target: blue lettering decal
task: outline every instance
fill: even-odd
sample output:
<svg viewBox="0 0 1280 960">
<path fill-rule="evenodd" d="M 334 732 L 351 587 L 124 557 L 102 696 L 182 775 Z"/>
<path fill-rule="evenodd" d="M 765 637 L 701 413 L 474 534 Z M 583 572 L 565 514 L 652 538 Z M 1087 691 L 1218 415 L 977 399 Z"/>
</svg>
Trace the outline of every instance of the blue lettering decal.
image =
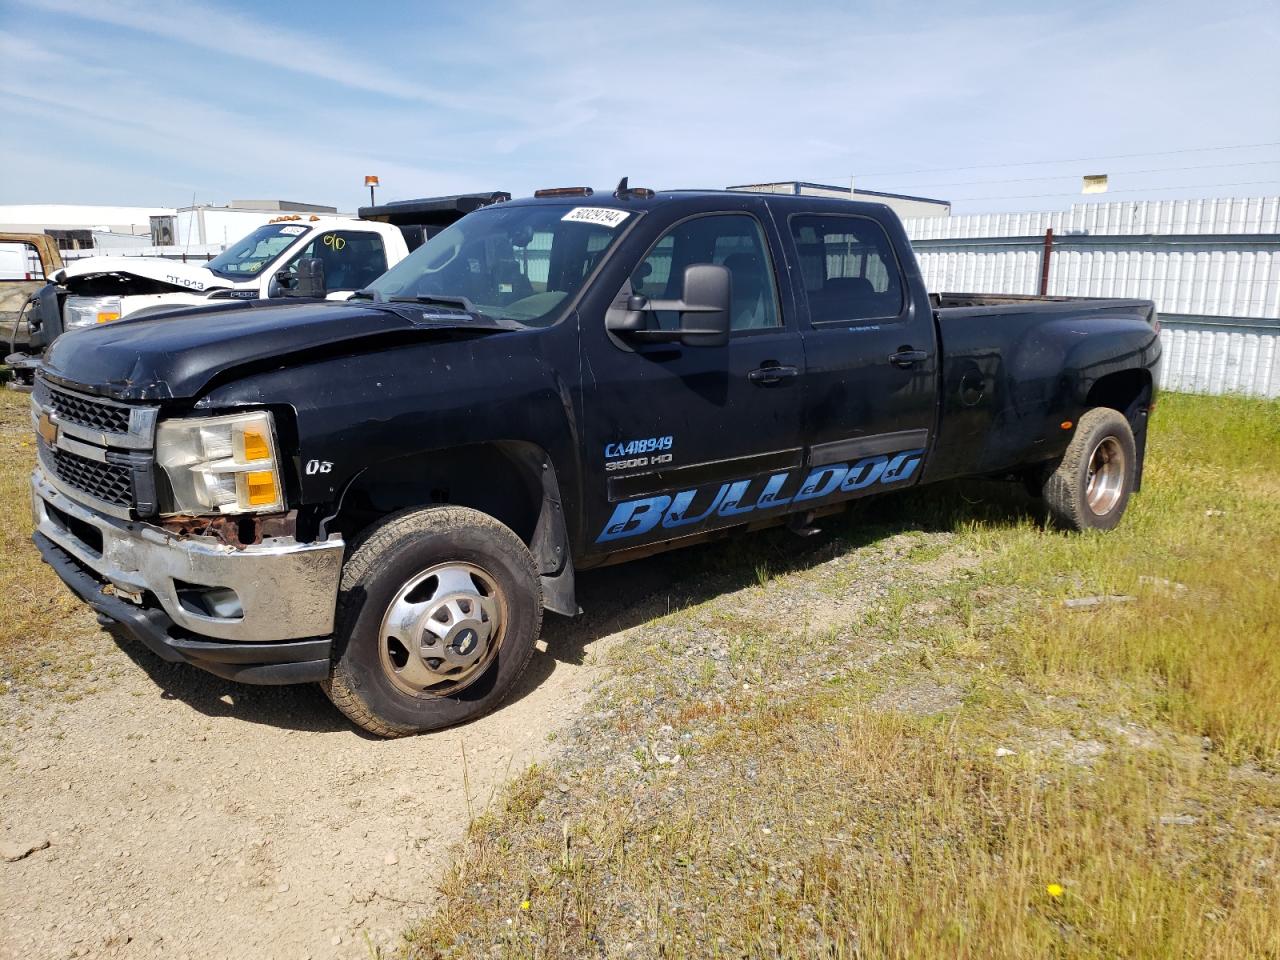
<svg viewBox="0 0 1280 960">
<path fill-rule="evenodd" d="M 613 515 L 601 534 L 597 539 L 597 543 L 621 538 L 641 535 L 655 528 L 672 499 L 664 494 L 654 497 L 620 504 L 616 507 Z"/>
<path fill-rule="evenodd" d="M 841 492 L 852 492 L 866 488 L 880 479 L 888 460 L 887 456 L 880 455 L 862 459 L 854 464 L 849 470 L 847 475 L 840 486 Z"/>
<path fill-rule="evenodd" d="M 881 482 L 886 484 L 904 481 L 910 478 L 921 461 L 924 449 L 917 449 L 898 453 L 894 456 L 884 474 Z"/>
<path fill-rule="evenodd" d="M 631 440 L 626 442 L 611 442 L 604 445 L 604 458 L 611 459 L 632 456 L 659 451 L 668 451 L 673 448 L 674 440 L 673 436 L 668 435 L 660 437 L 651 437 Z"/>
<path fill-rule="evenodd" d="M 826 497 L 836 490 L 847 473 L 848 469 L 847 464 L 836 464 L 817 468 L 812 471 L 803 483 L 793 499 L 795 502 Z"/>
<path fill-rule="evenodd" d="M 709 507 L 702 513 L 693 517 L 683 516 L 698 493 L 698 489 L 684 491 L 676 495 L 675 499 L 662 521 L 663 528 L 670 528 L 699 523 L 715 512 L 722 502 L 729 488 L 728 484 L 722 485 Z"/>
<path fill-rule="evenodd" d="M 706 488 L 685 490 L 672 496 L 661 495 L 618 504 L 597 542 L 642 536 L 660 526 L 667 529 L 699 524 L 716 514 L 731 517 L 797 502 L 826 498 L 838 492 L 847 494 L 866 489 L 876 484 L 887 485 L 908 481 L 919 467 L 925 452 L 923 448 L 899 452 L 890 456 L 880 455 L 863 458 L 851 466 L 841 463 L 814 468 L 806 477 L 794 497 L 779 496 L 791 477 L 790 471 L 771 474 L 754 502 L 747 500 L 754 478 L 722 483 L 705 510 L 688 517 L 686 513 Z M 626 455 L 631 446 L 648 447 L 647 441 L 634 441 L 629 445 L 612 444 L 606 446 L 606 455 Z M 657 438 L 656 447 L 662 450 L 669 438 Z"/>
</svg>

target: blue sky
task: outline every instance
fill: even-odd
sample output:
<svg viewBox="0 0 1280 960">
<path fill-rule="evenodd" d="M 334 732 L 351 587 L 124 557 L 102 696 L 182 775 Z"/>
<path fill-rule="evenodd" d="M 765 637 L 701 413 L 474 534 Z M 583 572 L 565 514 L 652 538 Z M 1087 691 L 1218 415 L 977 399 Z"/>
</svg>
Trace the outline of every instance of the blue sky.
<svg viewBox="0 0 1280 960">
<path fill-rule="evenodd" d="M 812 180 L 952 199 L 958 212 L 1058 208 L 1074 202 L 1082 173 L 1109 173 L 1115 198 L 1280 194 L 1280 15 L 1275 2 L 896 3 L 717 3 L 571 4 L 548 0 L 514 4 L 228 3 L 133 0 L 0 0 L 0 203 L 61 202 L 174 205 L 248 198 L 286 198 L 353 208 L 364 200 L 363 175 L 382 177 L 381 200 L 494 188 L 524 194 L 541 185 L 632 183 L 658 187 L 709 186 L 782 179 Z"/>
</svg>

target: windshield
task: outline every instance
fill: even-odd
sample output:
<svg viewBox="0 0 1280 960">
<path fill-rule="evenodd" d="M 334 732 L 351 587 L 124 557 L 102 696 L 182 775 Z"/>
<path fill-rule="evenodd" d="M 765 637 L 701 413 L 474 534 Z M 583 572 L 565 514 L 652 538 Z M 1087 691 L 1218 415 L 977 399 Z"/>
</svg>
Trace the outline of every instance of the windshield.
<svg viewBox="0 0 1280 960">
<path fill-rule="evenodd" d="M 520 206 L 497 205 L 471 213 L 430 240 L 366 288 L 385 299 L 429 297 L 466 298 L 477 312 L 494 319 L 514 321 L 527 326 L 542 326 L 553 322 L 559 308 L 573 297 L 624 227 L 629 211 L 560 204 Z"/>
<path fill-rule="evenodd" d="M 208 269 L 221 276 L 233 279 L 247 279 L 256 276 L 300 237 L 310 231 L 309 227 L 297 224 L 278 223 L 264 225 L 230 246 L 207 264 Z"/>
</svg>

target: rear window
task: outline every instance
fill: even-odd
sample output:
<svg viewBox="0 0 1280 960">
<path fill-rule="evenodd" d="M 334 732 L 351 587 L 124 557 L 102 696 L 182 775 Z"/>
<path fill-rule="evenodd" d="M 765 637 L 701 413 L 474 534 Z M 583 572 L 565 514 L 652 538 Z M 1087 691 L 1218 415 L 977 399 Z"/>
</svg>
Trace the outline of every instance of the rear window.
<svg viewBox="0 0 1280 960">
<path fill-rule="evenodd" d="M 889 238 L 879 224 L 868 218 L 837 215 L 801 215 L 791 218 L 791 230 L 798 252 L 802 278 L 808 299 L 811 323 L 817 324 L 893 318 L 901 313 L 904 303 L 903 282 Z"/>
</svg>

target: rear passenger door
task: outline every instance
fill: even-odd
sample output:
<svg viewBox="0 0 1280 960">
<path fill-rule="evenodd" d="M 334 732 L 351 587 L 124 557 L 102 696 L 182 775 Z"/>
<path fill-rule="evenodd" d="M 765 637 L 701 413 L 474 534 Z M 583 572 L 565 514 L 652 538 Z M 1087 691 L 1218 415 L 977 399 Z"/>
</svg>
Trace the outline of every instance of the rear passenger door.
<svg viewBox="0 0 1280 960">
<path fill-rule="evenodd" d="M 810 474 L 818 489 L 831 488 L 831 496 L 853 496 L 917 482 L 934 423 L 938 358 L 932 310 L 910 291 L 904 269 L 882 224 L 870 216 L 824 213 L 796 213 L 788 216 L 786 231 L 793 246 L 805 315 L 801 327 L 807 364 L 803 421 L 810 468 L 830 467 L 826 474 Z"/>
</svg>

